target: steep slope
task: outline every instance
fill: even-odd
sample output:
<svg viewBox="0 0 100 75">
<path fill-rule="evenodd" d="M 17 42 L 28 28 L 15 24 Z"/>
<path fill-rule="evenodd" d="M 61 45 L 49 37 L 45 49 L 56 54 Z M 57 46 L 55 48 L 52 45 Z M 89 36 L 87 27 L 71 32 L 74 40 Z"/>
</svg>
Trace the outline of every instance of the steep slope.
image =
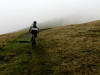
<svg viewBox="0 0 100 75">
<path fill-rule="evenodd" d="M 55 74 L 53 75 L 84 75 L 82 74 L 89 75 L 98 75 L 100 74 L 99 70 L 100 72 L 100 22 L 99 20 L 97 21 L 92 22 L 76 25 L 72 25 L 60 27 L 55 28 L 45 31 L 40 34 L 41 39 L 44 40 L 44 46 L 45 50 L 47 50 L 51 55 L 52 53 L 52 57 L 51 61 L 57 66 L 54 66 L 54 72 Z"/>
<path fill-rule="evenodd" d="M 98 75 L 100 74 L 99 70 L 100 72 L 100 22 L 99 20 L 97 21 L 81 24 L 73 25 L 57 27 L 50 29 L 42 31 L 40 33 L 37 39 L 37 46 L 34 48 L 32 48 L 30 40 L 31 36 L 29 33 L 26 33 L 23 37 L 23 35 L 15 40 L 11 42 L 10 42 L 4 47 L 0 51 L 0 74 L 3 75 Z M 20 41 L 28 41 L 24 43 L 20 43 Z"/>
</svg>

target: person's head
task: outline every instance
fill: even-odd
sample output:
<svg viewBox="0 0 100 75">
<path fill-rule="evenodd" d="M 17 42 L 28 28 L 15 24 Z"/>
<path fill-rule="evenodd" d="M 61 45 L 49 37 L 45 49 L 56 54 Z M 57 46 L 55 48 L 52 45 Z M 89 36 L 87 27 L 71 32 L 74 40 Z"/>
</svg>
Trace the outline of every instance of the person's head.
<svg viewBox="0 0 100 75">
<path fill-rule="evenodd" d="M 36 26 L 37 22 L 38 21 L 33 21 L 33 27 L 38 27 Z"/>
<path fill-rule="evenodd" d="M 33 24 L 37 24 L 37 21 L 33 21 Z"/>
</svg>

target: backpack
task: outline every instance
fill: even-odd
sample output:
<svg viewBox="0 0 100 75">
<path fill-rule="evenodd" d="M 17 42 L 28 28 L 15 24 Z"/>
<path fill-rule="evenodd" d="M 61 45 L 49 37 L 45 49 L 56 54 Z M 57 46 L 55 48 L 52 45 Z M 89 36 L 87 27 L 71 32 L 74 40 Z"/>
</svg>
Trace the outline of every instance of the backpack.
<svg viewBox="0 0 100 75">
<path fill-rule="evenodd" d="M 34 28 L 30 29 L 33 30 L 38 31 L 38 28 Z"/>
<path fill-rule="evenodd" d="M 31 33 L 33 34 L 37 34 L 39 30 L 37 29 L 39 28 L 31 28 Z"/>
</svg>

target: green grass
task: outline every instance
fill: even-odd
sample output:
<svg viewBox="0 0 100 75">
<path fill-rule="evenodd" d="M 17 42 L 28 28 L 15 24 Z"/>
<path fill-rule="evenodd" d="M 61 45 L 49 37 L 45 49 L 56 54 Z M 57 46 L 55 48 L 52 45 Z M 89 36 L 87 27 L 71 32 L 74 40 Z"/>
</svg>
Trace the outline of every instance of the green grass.
<svg viewBox="0 0 100 75">
<path fill-rule="evenodd" d="M 53 72 L 50 71 L 52 71 L 51 69 L 50 58 L 47 52 L 43 49 L 42 44 L 43 46 L 43 39 L 42 41 L 39 37 L 37 41 L 37 46 L 34 48 L 32 48 L 30 40 L 31 37 L 30 36 L 26 37 L 24 35 L 30 35 L 27 33 L 25 34 L 10 42 L 4 47 L 2 49 L 0 52 L 0 75 L 29 75 L 27 74 L 31 75 L 29 74 L 34 75 L 51 75 L 49 74 Z M 29 41 L 29 43 L 18 43 L 18 41 Z M 28 54 L 31 53 L 33 54 Z"/>
<path fill-rule="evenodd" d="M 1 70 L 0 71 L 0 73 L 3 75 L 21 75 L 23 71 L 24 72 L 27 70 L 24 68 L 27 68 L 29 61 L 30 63 L 28 56 L 25 54 L 28 52 L 32 50 L 32 49 L 27 48 L 31 45 L 29 43 L 27 44 L 17 43 L 16 41 L 20 39 L 21 37 L 21 39 L 25 37 L 20 36 L 20 37 L 13 41 L 8 43 L 2 50 L 0 53 L 0 57 L 2 57 L 2 61 L 1 59 L 2 63 L 0 65 L 2 65 L 2 67 L 0 67 L 0 69 L 3 69 Z M 29 40 L 31 38 L 28 38 L 25 40 Z"/>
</svg>

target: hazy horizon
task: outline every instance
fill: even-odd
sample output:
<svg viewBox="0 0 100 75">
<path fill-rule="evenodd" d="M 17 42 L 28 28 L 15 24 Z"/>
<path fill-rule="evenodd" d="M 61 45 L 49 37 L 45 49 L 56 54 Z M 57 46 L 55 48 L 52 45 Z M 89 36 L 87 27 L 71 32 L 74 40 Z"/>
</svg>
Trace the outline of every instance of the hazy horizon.
<svg viewBox="0 0 100 75">
<path fill-rule="evenodd" d="M 99 20 L 100 18 L 100 8 L 99 10 L 100 5 L 100 1 L 96 0 L 1 0 L 0 3 L 0 34 L 2 34 L 14 31 L 25 28 L 30 26 L 34 20 L 38 21 L 38 24 L 48 22 L 50 21 L 50 23 L 53 19 L 55 22 L 57 18 L 58 21 L 57 22 L 59 21 L 59 24 L 63 23 L 64 24 L 78 23 L 90 21 L 95 20 Z M 61 19 L 62 21 L 61 23 L 58 19 Z"/>
</svg>

